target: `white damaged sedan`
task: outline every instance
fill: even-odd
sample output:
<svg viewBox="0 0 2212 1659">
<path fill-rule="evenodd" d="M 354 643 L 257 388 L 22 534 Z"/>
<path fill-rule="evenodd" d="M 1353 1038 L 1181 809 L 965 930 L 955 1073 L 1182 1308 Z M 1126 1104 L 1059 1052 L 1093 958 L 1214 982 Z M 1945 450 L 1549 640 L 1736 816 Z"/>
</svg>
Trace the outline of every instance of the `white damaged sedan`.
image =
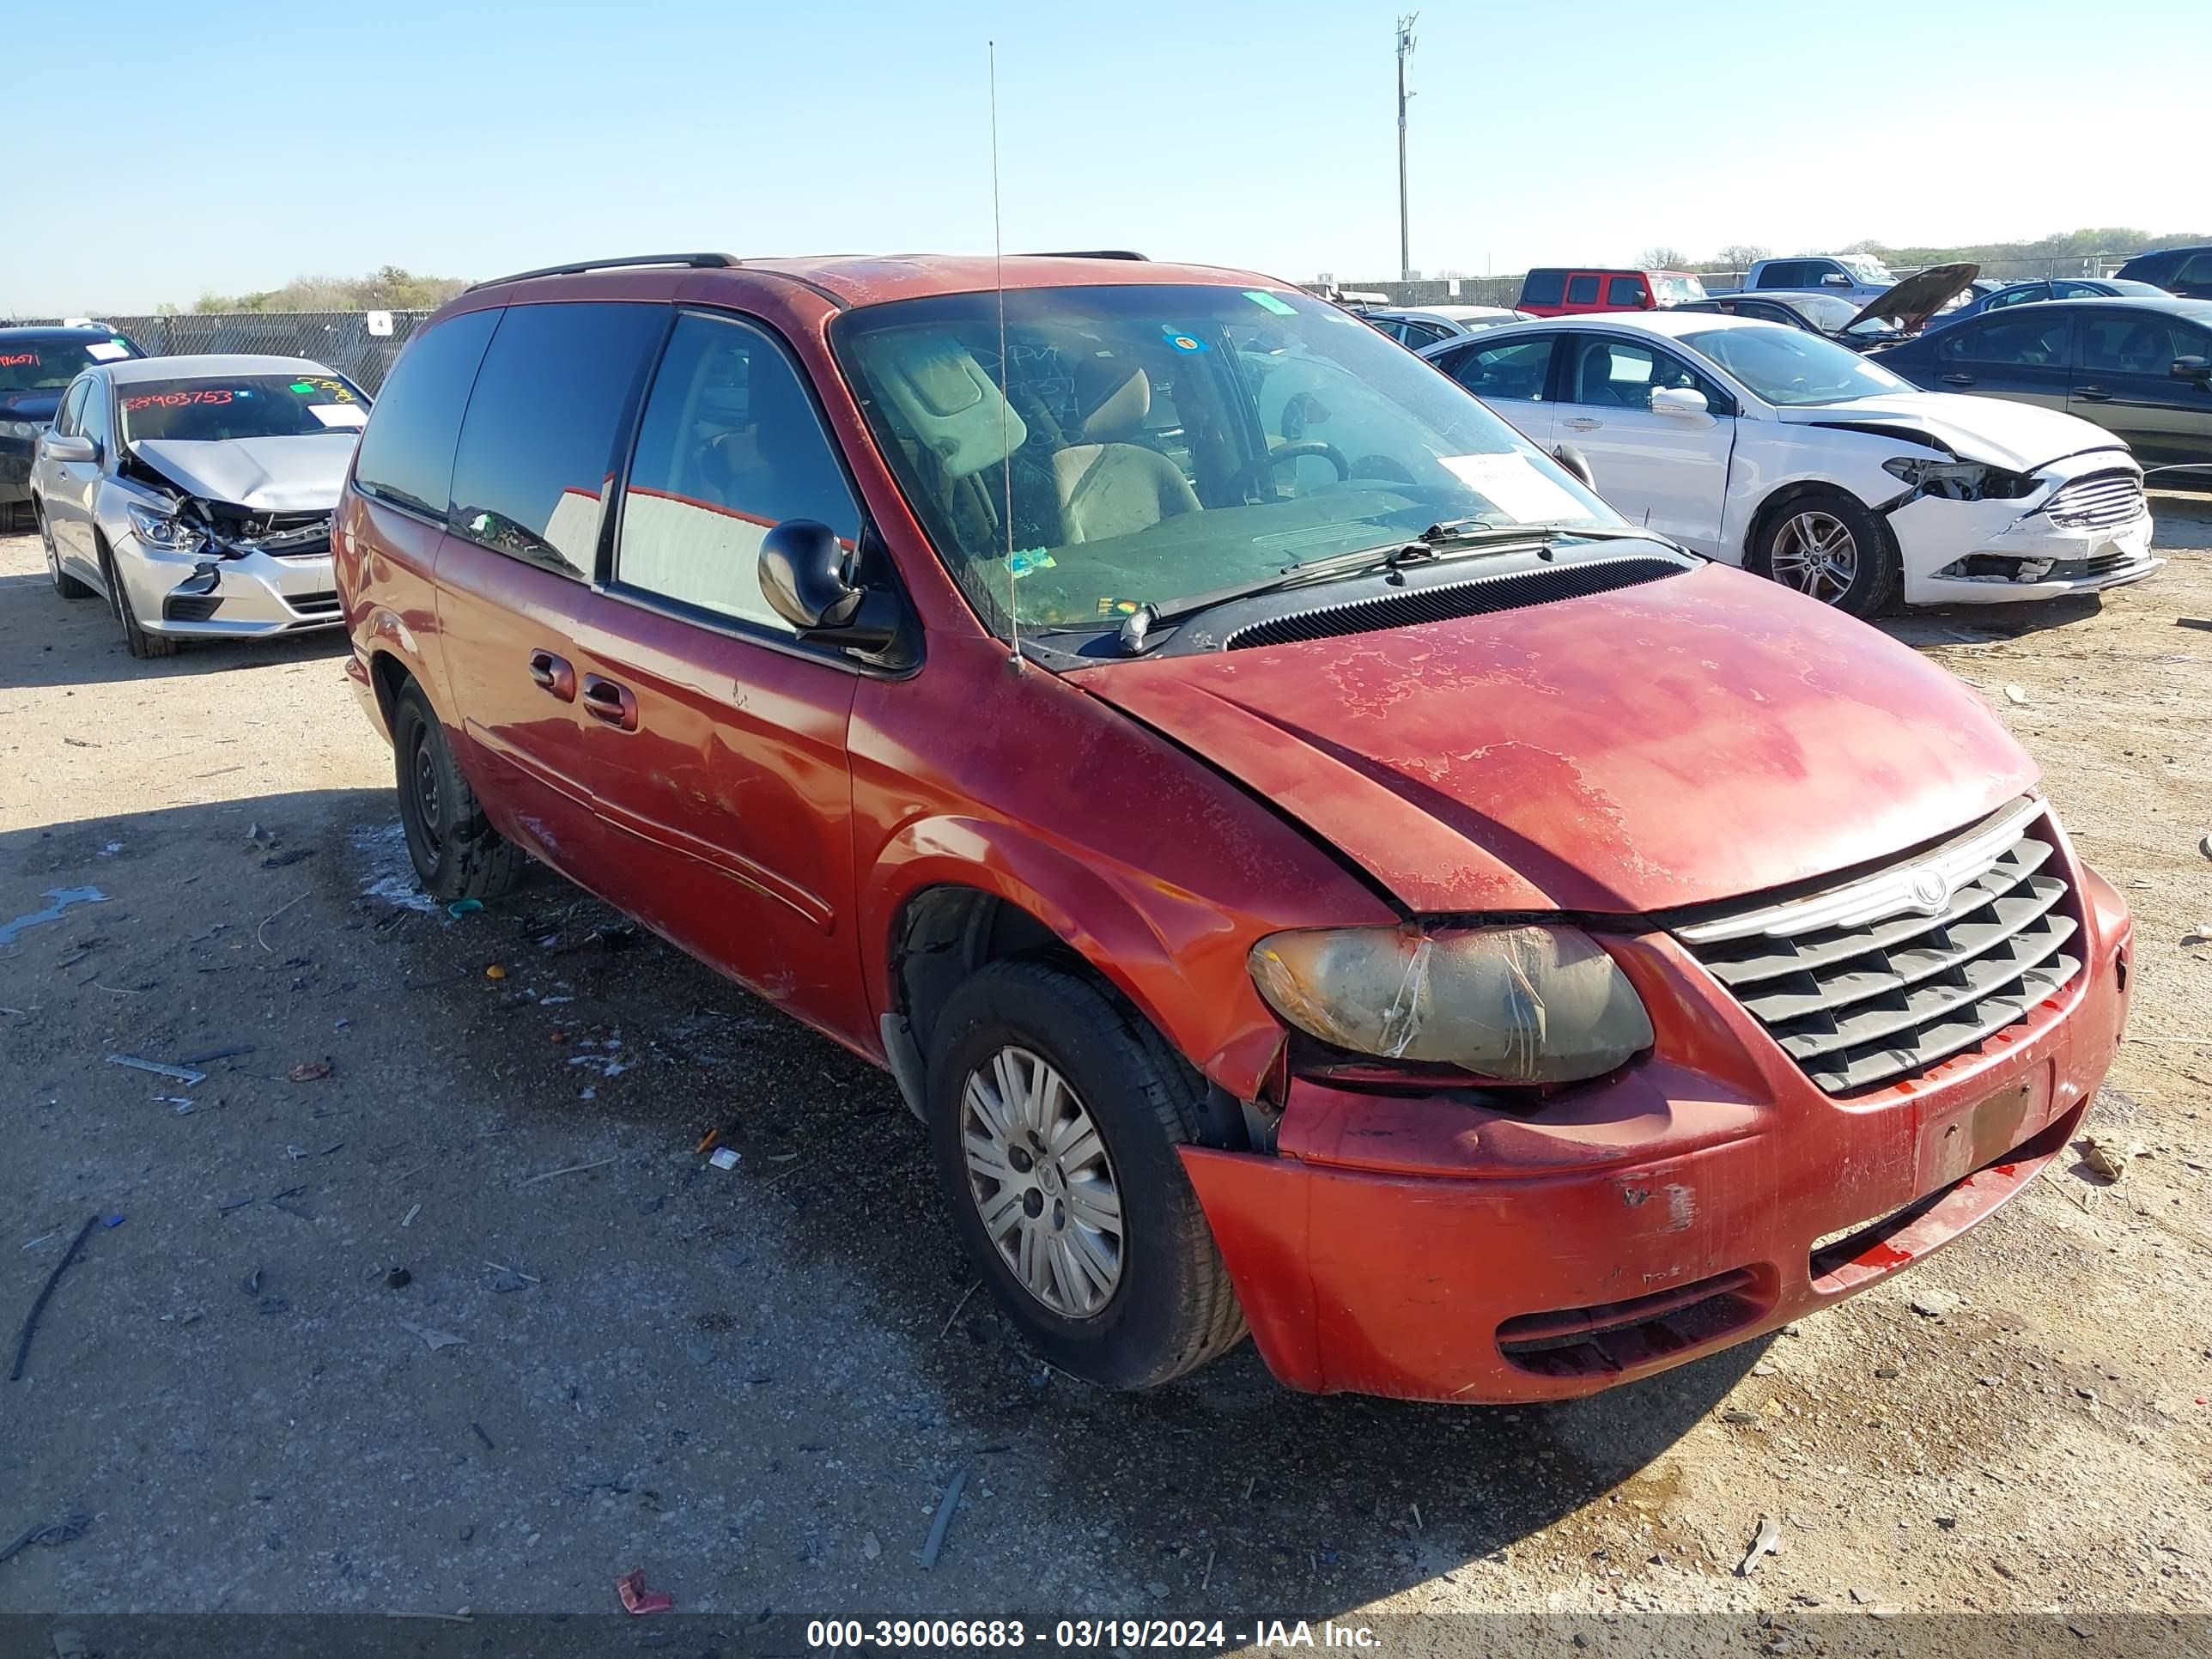
<svg viewBox="0 0 2212 1659">
<path fill-rule="evenodd" d="M 1665 311 L 1594 314 L 1509 325 L 1428 348 L 1423 354 L 1544 449 L 1579 452 L 1601 495 L 1625 515 L 1710 556 L 1747 568 L 1859 616 L 1876 615 L 1895 604 L 1988 603 L 2096 591 L 2141 580 L 2156 569 L 2141 468 L 2121 440 L 2087 421 L 2027 404 L 1921 391 L 1880 365 L 1823 337 L 1771 322 Z"/>
</svg>

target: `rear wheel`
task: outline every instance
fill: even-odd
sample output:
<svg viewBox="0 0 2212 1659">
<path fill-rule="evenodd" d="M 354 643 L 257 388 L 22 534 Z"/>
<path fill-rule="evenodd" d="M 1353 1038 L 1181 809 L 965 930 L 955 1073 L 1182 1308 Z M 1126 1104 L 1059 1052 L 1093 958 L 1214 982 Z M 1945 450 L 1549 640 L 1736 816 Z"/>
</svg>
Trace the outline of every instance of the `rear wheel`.
<svg viewBox="0 0 2212 1659">
<path fill-rule="evenodd" d="M 179 647 L 177 639 L 148 633 L 138 624 L 128 593 L 121 581 L 112 552 L 103 540 L 98 545 L 100 565 L 107 585 L 111 610 L 122 625 L 129 654 L 136 659 L 165 658 L 175 654 Z"/>
<path fill-rule="evenodd" d="M 56 592 L 66 599 L 79 599 L 92 596 L 93 591 L 86 583 L 65 572 L 62 566 L 57 544 L 43 513 L 33 503 L 31 507 L 42 543 L 51 582 Z"/>
<path fill-rule="evenodd" d="M 454 761 L 441 723 L 418 685 L 410 680 L 396 697 L 392 721 L 397 793 L 410 860 L 424 889 L 439 901 L 495 898 L 510 889 L 524 872 L 526 855 L 492 828 L 476 796 Z"/>
<path fill-rule="evenodd" d="M 1840 492 L 1823 491 L 1798 497 L 1767 515 L 1753 555 L 1756 572 L 1860 618 L 1880 616 L 1896 604 L 1902 586 L 1899 558 L 1882 525 L 1859 501 Z"/>
<path fill-rule="evenodd" d="M 1003 1310 L 1036 1351 L 1054 1365 L 1096 1383 L 1129 1389 L 1159 1385 L 1233 1346 L 1246 1330 L 1235 1293 L 1177 1150 L 1195 1139 L 1204 1087 L 1150 1028 L 1080 976 L 1042 962 L 1004 961 L 983 968 L 948 998 L 933 1034 L 927 1091 L 939 1182 L 963 1245 Z"/>
</svg>

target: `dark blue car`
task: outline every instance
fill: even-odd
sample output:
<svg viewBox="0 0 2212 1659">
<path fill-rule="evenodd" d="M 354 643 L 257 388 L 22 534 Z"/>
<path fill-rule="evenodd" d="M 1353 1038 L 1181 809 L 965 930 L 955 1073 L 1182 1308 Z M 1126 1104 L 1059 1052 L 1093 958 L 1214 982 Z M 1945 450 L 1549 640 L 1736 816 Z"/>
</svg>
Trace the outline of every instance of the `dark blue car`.
<svg viewBox="0 0 2212 1659">
<path fill-rule="evenodd" d="M 2062 278 L 2012 283 L 1978 295 L 1966 305 L 1933 318 L 1928 325 L 1931 330 L 1951 326 L 1984 314 L 2018 305 L 2058 300 L 2103 297 L 2162 297 L 2166 291 L 2152 283 L 2118 277 L 2101 278 Z"/>
<path fill-rule="evenodd" d="M 2075 300 L 2027 305 L 1982 316 L 1873 354 L 1876 361 L 1923 389 L 2011 398 L 2059 410 L 2096 422 L 2126 441 L 2146 471 L 2174 465 L 2212 468 L 2212 301 L 2164 297 Z"/>
<path fill-rule="evenodd" d="M 106 326 L 0 326 L 0 531 L 5 531 L 29 498 L 28 480 L 33 450 L 39 434 L 52 424 L 60 398 L 76 375 L 92 363 L 140 357 L 146 355 L 125 337 Z"/>
</svg>

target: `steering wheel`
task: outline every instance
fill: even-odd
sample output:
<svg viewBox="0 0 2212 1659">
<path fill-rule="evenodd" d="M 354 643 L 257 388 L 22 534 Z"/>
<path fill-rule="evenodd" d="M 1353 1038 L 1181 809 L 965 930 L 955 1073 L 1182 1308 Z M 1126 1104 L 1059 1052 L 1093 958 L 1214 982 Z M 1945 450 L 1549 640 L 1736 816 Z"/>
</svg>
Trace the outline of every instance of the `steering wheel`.
<svg viewBox="0 0 2212 1659">
<path fill-rule="evenodd" d="M 1352 466 L 1341 452 L 1328 442 L 1316 440 L 1301 440 L 1284 443 L 1273 448 L 1266 456 L 1256 459 L 1246 470 L 1247 476 L 1257 481 L 1286 462 L 1307 456 L 1315 456 L 1327 460 L 1336 471 L 1339 482 L 1347 481 L 1352 475 Z"/>
</svg>

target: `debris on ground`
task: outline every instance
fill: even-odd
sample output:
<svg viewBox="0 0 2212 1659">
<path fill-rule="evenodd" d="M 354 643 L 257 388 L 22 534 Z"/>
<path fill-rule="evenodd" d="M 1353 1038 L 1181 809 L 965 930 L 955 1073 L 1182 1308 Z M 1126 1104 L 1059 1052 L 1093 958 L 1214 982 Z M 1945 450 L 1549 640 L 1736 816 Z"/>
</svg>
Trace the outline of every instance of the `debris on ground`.
<svg viewBox="0 0 2212 1659">
<path fill-rule="evenodd" d="M 9 1379 L 12 1382 L 21 1379 L 34 1331 L 58 1280 L 82 1249 L 89 1235 L 101 1218 L 97 1214 L 88 1217 L 46 1279 L 32 1304 L 21 1327 Z"/>
<path fill-rule="evenodd" d="M 202 1066 L 220 1060 L 252 1054 L 256 1051 L 255 1045 L 251 1043 L 227 1045 L 182 1057 L 180 1064 L 190 1066 Z"/>
<path fill-rule="evenodd" d="M 507 975 L 507 969 L 500 963 L 493 963 L 487 966 L 484 971 L 485 977 L 495 981 L 503 980 Z"/>
<path fill-rule="evenodd" d="M 872 1561 L 879 1558 L 881 1553 L 881 1545 L 876 1535 L 870 1530 L 863 1534 L 860 1545 L 861 1552 L 865 1559 Z"/>
<path fill-rule="evenodd" d="M 2003 688 L 2003 694 L 2009 702 L 2017 705 L 2025 705 L 2028 700 L 2027 694 L 2022 687 L 2016 684 L 2006 684 Z"/>
<path fill-rule="evenodd" d="M 1926 1318 L 1941 1319 L 1958 1310 L 1964 1304 L 1964 1298 L 1953 1293 L 1932 1288 L 1919 1291 L 1912 1297 L 1909 1305 L 1914 1313 Z"/>
<path fill-rule="evenodd" d="M 464 1345 L 466 1338 L 439 1331 L 410 1321 L 400 1321 L 401 1327 L 421 1338 L 431 1350 L 434 1352 L 446 1346 Z"/>
<path fill-rule="evenodd" d="M 326 1058 L 319 1060 L 303 1061 L 293 1066 L 288 1074 L 289 1081 L 303 1082 L 324 1079 L 331 1076 L 333 1069 L 332 1062 Z"/>
<path fill-rule="evenodd" d="M 131 1055 L 111 1054 L 105 1057 L 106 1063 L 120 1066 L 167 1078 L 188 1085 L 196 1085 L 206 1080 L 207 1073 L 180 1066 L 173 1066 Z"/>
<path fill-rule="evenodd" d="M 1771 1516 L 1761 1516 L 1756 1531 L 1745 1555 L 1735 1570 L 1736 1577 L 1747 1577 L 1755 1571 L 1762 1558 L 1778 1552 L 1780 1535 L 1778 1525 Z"/>
<path fill-rule="evenodd" d="M 2110 1146 L 2094 1137 L 2085 1136 L 2077 1144 L 2083 1163 L 2094 1174 L 2108 1185 L 2116 1183 L 2123 1178 L 2126 1170 L 2125 1160 Z"/>
<path fill-rule="evenodd" d="M 954 1513 L 969 1478 L 969 1466 L 963 1463 L 946 1488 L 934 1516 L 918 1562 L 923 1570 L 933 1570 L 937 1562 Z"/>
<path fill-rule="evenodd" d="M 32 912 L 0 924 L 0 947 L 11 946 L 23 931 L 59 920 L 64 910 L 76 903 L 106 902 L 107 895 L 96 887 L 84 887 L 46 890 L 44 896 L 53 902 L 42 910 Z"/>
<path fill-rule="evenodd" d="M 735 1169 L 740 1162 L 739 1154 L 733 1149 L 726 1147 L 718 1147 L 710 1153 L 708 1161 L 715 1169 L 726 1171 Z"/>
<path fill-rule="evenodd" d="M 446 906 L 448 915 L 457 920 L 465 915 L 480 912 L 484 908 L 481 900 L 471 896 L 453 901 Z"/>
<path fill-rule="evenodd" d="M 301 861 L 314 855 L 315 849 L 309 848 L 296 848 L 264 857 L 259 862 L 259 867 L 264 869 L 276 869 L 286 867 Z"/>
<path fill-rule="evenodd" d="M 411 1272 L 404 1267 L 394 1267 L 386 1274 L 385 1282 L 388 1288 L 401 1289 L 411 1283 Z"/>
<path fill-rule="evenodd" d="M 669 1610 L 673 1607 L 673 1596 L 665 1592 L 650 1591 L 646 1589 L 643 1571 L 641 1567 L 617 1580 L 616 1588 L 625 1611 L 636 1617 Z"/>
<path fill-rule="evenodd" d="M 55 1522 L 32 1526 L 0 1550 L 0 1565 L 4 1565 L 33 1545 L 52 1547 L 76 1541 L 89 1529 L 94 1518 L 88 1514 L 71 1513 Z"/>
<path fill-rule="evenodd" d="M 559 1176 L 592 1170 L 617 1162 L 616 1157 L 611 1157 L 591 1163 L 564 1167 L 529 1177 L 516 1184 L 518 1188 L 528 1186 Z"/>
</svg>

